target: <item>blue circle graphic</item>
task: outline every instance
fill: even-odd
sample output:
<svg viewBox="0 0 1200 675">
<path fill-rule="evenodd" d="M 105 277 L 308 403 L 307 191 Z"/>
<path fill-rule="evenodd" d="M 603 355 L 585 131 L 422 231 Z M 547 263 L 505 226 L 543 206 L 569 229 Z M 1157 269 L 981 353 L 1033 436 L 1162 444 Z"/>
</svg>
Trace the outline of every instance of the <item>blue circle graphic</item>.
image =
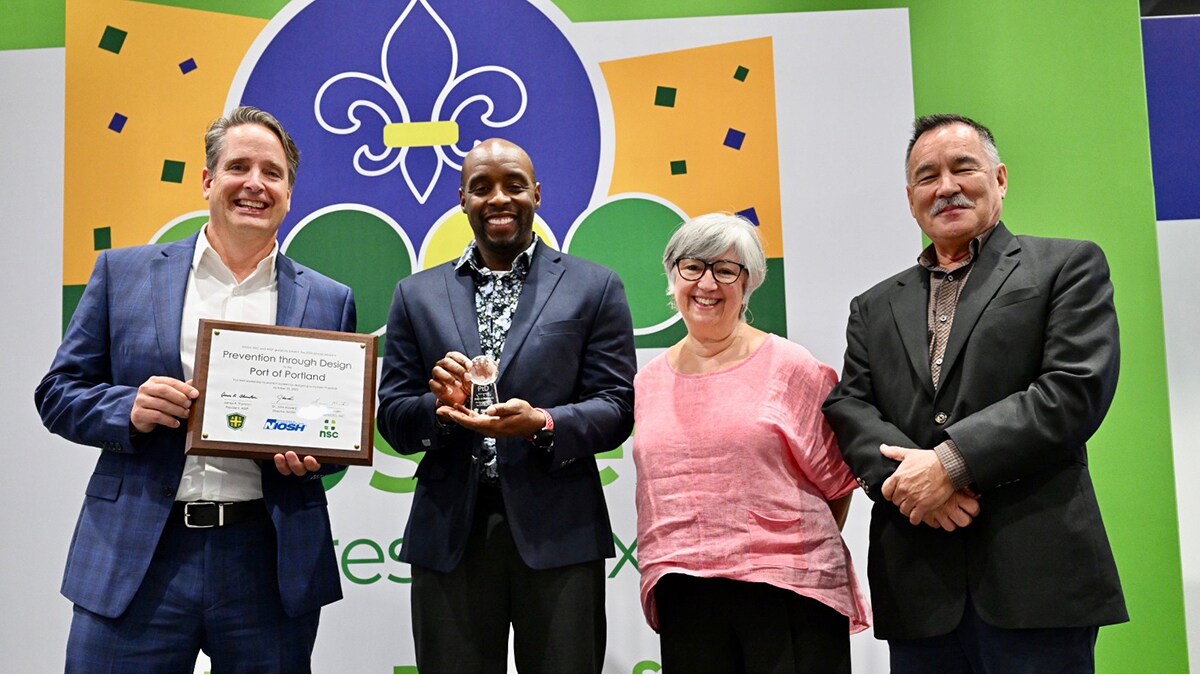
<svg viewBox="0 0 1200 675">
<path fill-rule="evenodd" d="M 458 203 L 461 157 L 477 141 L 496 136 L 512 140 L 528 150 L 543 188 L 542 216 L 560 240 L 590 202 L 598 174 L 601 140 L 596 98 L 586 70 L 565 36 L 550 19 L 524 0 L 412 0 L 406 3 L 315 0 L 286 22 L 272 38 L 248 76 L 240 101 L 274 113 L 295 139 L 303 155 L 290 213 L 280 231 L 281 240 L 306 215 L 333 204 L 354 203 L 371 206 L 392 216 L 416 243 L 421 241 L 440 216 Z M 458 123 L 458 144 L 444 145 L 445 124 L 435 128 L 411 124 L 393 128 L 408 132 L 415 129 L 440 141 L 438 147 L 389 148 L 384 142 L 386 124 L 452 121 Z"/>
</svg>

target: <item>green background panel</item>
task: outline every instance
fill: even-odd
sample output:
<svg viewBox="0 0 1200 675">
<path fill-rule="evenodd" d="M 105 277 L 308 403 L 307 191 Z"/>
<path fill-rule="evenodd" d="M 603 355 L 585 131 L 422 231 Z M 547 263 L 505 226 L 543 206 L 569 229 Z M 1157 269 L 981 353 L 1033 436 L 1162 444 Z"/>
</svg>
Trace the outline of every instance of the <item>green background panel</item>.
<svg viewBox="0 0 1200 675">
<path fill-rule="evenodd" d="M 138 0 L 136 1 L 160 5 L 184 8 L 197 9 L 221 13 L 268 19 L 274 16 L 283 7 L 287 4 L 289 0 Z"/>
<path fill-rule="evenodd" d="M 0 28 L 0 50 L 65 47 L 65 30 L 66 0 L 0 0 L 0 16 L 3 24 Z M 136 0 L 150 4 L 189 8 L 266 19 L 273 17 L 289 0 Z M 73 0 L 85 3 L 90 0 Z"/>
<path fill-rule="evenodd" d="M 0 0 L 0 50 L 4 50 L 65 47 L 65 0 Z"/>
</svg>

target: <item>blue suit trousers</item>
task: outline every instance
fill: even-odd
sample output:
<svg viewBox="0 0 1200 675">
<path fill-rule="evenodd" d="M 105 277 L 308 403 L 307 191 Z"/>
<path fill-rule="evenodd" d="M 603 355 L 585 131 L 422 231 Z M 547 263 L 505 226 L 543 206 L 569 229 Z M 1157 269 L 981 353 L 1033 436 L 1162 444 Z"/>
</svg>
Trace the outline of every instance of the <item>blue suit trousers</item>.
<svg viewBox="0 0 1200 675">
<path fill-rule="evenodd" d="M 116 672 L 192 672 L 200 649 L 211 658 L 213 672 L 311 672 L 311 656 L 320 614 L 319 609 L 291 618 L 282 608 L 277 577 L 277 548 L 273 523 L 265 514 L 261 519 L 211 529 L 191 529 L 174 520 L 167 524 L 144 580 L 126 612 L 115 618 L 104 617 L 76 605 L 67 647 L 65 672 L 111 673 Z"/>
</svg>

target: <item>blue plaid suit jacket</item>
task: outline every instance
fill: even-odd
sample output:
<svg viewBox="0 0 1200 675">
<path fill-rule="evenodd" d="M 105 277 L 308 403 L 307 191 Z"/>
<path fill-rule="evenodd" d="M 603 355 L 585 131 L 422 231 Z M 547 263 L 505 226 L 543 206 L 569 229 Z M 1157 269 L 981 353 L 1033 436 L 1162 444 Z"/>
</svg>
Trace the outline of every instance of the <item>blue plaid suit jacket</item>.
<svg viewBox="0 0 1200 675">
<path fill-rule="evenodd" d="M 164 528 L 184 466 L 185 424 L 174 430 L 161 427 L 146 435 L 131 436 L 130 414 L 138 386 L 154 374 L 183 379 L 179 343 L 184 299 L 196 236 L 180 242 L 112 250 L 102 253 L 49 371 L 35 392 L 35 402 L 47 429 L 71 441 L 100 448 L 100 455 L 89 483 L 67 559 L 61 593 L 81 607 L 107 617 L 121 616 L 140 586 Z M 323 485 L 316 474 L 302 478 L 281 476 L 270 462 L 261 470 L 264 499 L 276 529 L 279 589 L 285 611 L 295 617 L 342 598 Z M 279 254 L 277 325 L 348 331 L 356 330 L 356 310 L 352 290 Z"/>
</svg>

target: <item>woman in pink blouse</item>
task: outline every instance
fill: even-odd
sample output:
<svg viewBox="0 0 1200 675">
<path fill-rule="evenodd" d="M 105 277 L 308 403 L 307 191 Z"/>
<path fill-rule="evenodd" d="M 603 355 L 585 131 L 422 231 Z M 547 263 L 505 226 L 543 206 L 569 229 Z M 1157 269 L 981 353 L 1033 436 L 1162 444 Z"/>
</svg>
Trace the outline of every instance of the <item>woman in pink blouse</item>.
<svg viewBox="0 0 1200 675">
<path fill-rule="evenodd" d="M 867 628 L 872 618 L 840 533 L 856 483 L 820 410 L 836 379 L 835 373 L 800 346 L 750 326 L 744 319 L 748 300 L 766 276 L 766 259 L 754 226 L 737 216 L 710 213 L 685 223 L 673 236 L 664 255 L 669 292 L 687 327 L 686 337 L 645 366 L 636 376 L 634 457 L 637 469 L 638 541 L 642 604 L 647 621 L 659 634 L 664 672 L 850 672 L 849 634 Z"/>
</svg>

